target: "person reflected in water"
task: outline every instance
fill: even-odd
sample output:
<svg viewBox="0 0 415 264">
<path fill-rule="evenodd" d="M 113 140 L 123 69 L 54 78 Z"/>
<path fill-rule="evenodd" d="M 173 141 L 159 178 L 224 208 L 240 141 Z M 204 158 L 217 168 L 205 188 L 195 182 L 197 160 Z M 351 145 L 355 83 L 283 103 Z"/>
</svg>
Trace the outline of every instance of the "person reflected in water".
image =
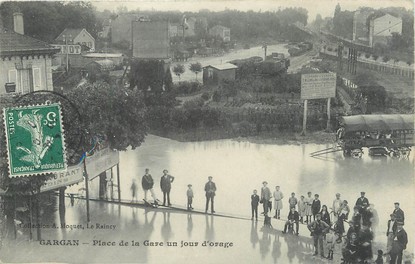
<svg viewBox="0 0 415 264">
<path fill-rule="evenodd" d="M 169 241 L 172 236 L 172 231 L 170 221 L 170 212 L 163 212 L 163 224 L 161 227 L 161 234 L 164 240 L 165 241 Z"/>
<path fill-rule="evenodd" d="M 214 218 L 211 214 L 210 216 L 206 215 L 205 218 L 206 224 L 205 235 L 205 239 L 209 241 L 214 241 L 215 236 L 214 225 Z"/>
<path fill-rule="evenodd" d="M 273 242 L 272 243 L 272 254 L 271 252 L 274 262 L 274 263 L 278 263 L 277 259 L 278 260 L 280 258 L 281 254 L 281 244 L 279 235 L 276 233 L 275 233 Z"/>
<path fill-rule="evenodd" d="M 271 244 L 270 229 L 265 227 L 260 228 L 262 232 L 262 236 L 260 240 L 259 241 L 259 248 L 261 256 L 261 258 L 263 261 L 268 254 L 269 253 Z"/>
<path fill-rule="evenodd" d="M 192 214 L 190 212 L 187 216 L 187 229 L 188 237 L 191 238 L 191 235 L 193 228 Z"/>
<path fill-rule="evenodd" d="M 256 221 L 252 221 L 251 224 L 250 243 L 251 242 L 253 248 L 255 248 L 257 243 L 259 242 L 258 231 L 258 222 Z"/>
</svg>

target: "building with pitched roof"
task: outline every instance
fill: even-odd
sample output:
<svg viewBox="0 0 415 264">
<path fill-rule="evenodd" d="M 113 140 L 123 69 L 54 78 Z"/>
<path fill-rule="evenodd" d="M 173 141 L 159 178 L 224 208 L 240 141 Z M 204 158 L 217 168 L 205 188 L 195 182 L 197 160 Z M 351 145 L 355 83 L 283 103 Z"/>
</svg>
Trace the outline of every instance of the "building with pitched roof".
<svg viewBox="0 0 415 264">
<path fill-rule="evenodd" d="M 60 50 L 53 47 L 47 43 L 5 28 L 0 28 L 0 94 L 11 93 L 27 93 L 39 90 L 53 90 L 52 73 L 52 57 Z"/>
<path fill-rule="evenodd" d="M 66 28 L 55 40 L 55 44 L 75 44 L 84 45 L 90 48 L 91 51 L 95 51 L 95 40 L 90 33 L 89 34 L 85 28 L 79 29 L 74 29 Z"/>
<path fill-rule="evenodd" d="M 377 43 L 382 43 L 387 44 L 388 39 L 392 37 L 392 33 L 397 33 L 402 34 L 402 18 L 393 16 L 389 14 L 385 14 L 379 13 L 381 14 L 376 14 L 370 17 L 369 26 L 369 45 L 373 47 Z"/>
</svg>

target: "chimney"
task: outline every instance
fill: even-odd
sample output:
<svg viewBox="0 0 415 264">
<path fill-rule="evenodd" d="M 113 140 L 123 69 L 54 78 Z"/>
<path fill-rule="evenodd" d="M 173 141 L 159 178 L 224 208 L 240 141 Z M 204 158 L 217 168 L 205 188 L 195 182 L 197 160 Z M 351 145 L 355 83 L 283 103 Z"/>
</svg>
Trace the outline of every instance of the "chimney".
<svg viewBox="0 0 415 264">
<path fill-rule="evenodd" d="M 23 35 L 24 33 L 24 29 L 23 14 L 21 13 L 13 13 L 14 29 L 15 32 Z"/>
</svg>

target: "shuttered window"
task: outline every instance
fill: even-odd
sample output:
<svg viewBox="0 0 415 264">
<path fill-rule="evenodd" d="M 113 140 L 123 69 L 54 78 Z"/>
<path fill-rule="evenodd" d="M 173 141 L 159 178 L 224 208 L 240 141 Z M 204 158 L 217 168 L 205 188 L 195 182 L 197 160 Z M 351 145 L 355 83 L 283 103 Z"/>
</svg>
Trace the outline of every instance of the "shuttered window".
<svg viewBox="0 0 415 264">
<path fill-rule="evenodd" d="M 33 86 L 34 90 L 37 90 L 41 88 L 41 73 L 40 68 L 32 68 L 33 72 Z"/>
</svg>

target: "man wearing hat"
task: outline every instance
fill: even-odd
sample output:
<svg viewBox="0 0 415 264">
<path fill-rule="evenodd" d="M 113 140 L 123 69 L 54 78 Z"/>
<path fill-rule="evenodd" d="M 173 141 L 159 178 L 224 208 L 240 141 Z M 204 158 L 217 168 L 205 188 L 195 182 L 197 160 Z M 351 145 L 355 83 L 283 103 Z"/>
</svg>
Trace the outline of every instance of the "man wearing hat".
<svg viewBox="0 0 415 264">
<path fill-rule="evenodd" d="M 369 201 L 368 200 L 365 196 L 365 192 L 362 191 L 361 193 L 361 197 L 358 198 L 356 202 L 355 206 L 359 207 L 360 214 L 364 214 L 364 213 L 369 205 Z"/>
<path fill-rule="evenodd" d="M 320 249 L 320 253 L 321 257 L 325 257 L 324 254 L 323 243 L 323 239 L 326 233 L 329 231 L 330 227 L 328 224 L 321 220 L 321 214 L 319 213 L 317 214 L 316 215 L 316 220 L 311 223 L 309 223 L 307 227 L 310 231 L 313 237 L 314 243 L 315 253 L 312 255 L 318 255 L 318 249 Z"/>
<path fill-rule="evenodd" d="M 388 220 L 387 226 L 387 230 L 386 234 L 387 238 L 387 244 L 386 248 L 387 248 L 386 252 L 390 253 L 392 246 L 393 240 L 395 236 L 397 229 L 397 224 L 396 217 L 394 214 L 390 214 L 390 220 Z"/>
<path fill-rule="evenodd" d="M 268 212 L 269 205 L 269 201 L 271 198 L 271 192 L 268 186 L 266 185 L 268 184 L 267 181 L 265 181 L 263 182 L 263 186 L 261 189 L 261 203 L 263 203 L 263 207 L 264 211 L 262 214 L 266 215 Z"/>
<path fill-rule="evenodd" d="M 208 177 L 208 181 L 205 185 L 206 199 L 206 203 L 205 212 L 207 213 L 209 205 L 209 202 L 211 202 L 211 212 L 212 214 L 215 213 L 214 208 L 214 199 L 216 188 L 216 186 L 214 182 L 212 182 L 212 176 L 210 176 Z"/>
<path fill-rule="evenodd" d="M 390 254 L 391 259 L 389 263 L 394 264 L 396 263 L 401 264 L 402 262 L 403 250 L 406 249 L 406 246 L 408 242 L 407 232 L 403 229 L 403 225 L 400 221 L 397 225 L 397 229 L 396 234 L 393 241 L 392 248 Z"/>
<path fill-rule="evenodd" d="M 404 225 L 404 221 L 405 219 L 403 210 L 400 207 L 400 206 L 399 202 L 395 202 L 394 205 L 395 205 L 395 209 L 394 209 L 393 213 L 396 217 L 396 221 L 398 222 L 402 222 Z"/>
<path fill-rule="evenodd" d="M 166 197 L 168 206 L 171 206 L 170 199 L 171 184 L 174 180 L 174 177 L 168 174 L 168 170 L 164 169 L 166 170 L 163 170 L 163 175 L 161 178 L 160 183 L 160 187 L 163 193 L 163 206 L 167 205 L 166 204 Z"/>
</svg>

